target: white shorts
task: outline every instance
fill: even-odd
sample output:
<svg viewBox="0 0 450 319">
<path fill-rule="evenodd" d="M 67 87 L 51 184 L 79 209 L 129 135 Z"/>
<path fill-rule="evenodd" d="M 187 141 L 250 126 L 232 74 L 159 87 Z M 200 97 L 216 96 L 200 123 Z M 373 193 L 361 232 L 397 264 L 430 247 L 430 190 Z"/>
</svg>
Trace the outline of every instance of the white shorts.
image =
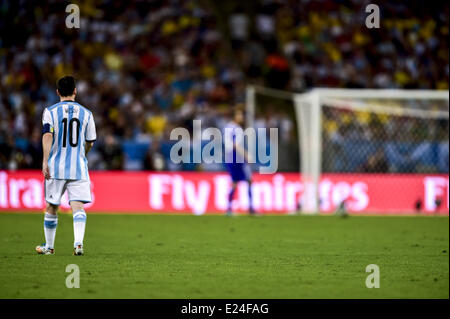
<svg viewBox="0 0 450 319">
<path fill-rule="evenodd" d="M 91 196 L 90 181 L 88 180 L 70 180 L 54 179 L 44 180 L 45 188 L 45 200 L 49 203 L 55 205 L 61 205 L 61 198 L 66 190 L 67 188 L 69 201 L 79 201 L 85 203 L 90 203 L 92 200 Z"/>
</svg>

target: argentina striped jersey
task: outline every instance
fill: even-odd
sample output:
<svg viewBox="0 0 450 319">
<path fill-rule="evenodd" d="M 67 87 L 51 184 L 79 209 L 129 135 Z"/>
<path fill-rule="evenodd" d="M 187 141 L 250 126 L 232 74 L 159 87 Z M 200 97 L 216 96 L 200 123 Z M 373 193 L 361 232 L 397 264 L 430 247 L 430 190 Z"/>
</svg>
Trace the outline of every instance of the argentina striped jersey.
<svg viewBox="0 0 450 319">
<path fill-rule="evenodd" d="M 49 132 L 53 132 L 53 140 L 50 152 L 48 163 L 51 178 L 57 179 L 74 180 L 89 180 L 87 161 L 85 154 L 85 142 L 92 142 L 96 140 L 96 133 L 95 124 L 92 112 L 76 102 L 70 101 L 63 101 L 46 108 L 43 113 L 43 126 L 49 126 Z"/>
</svg>

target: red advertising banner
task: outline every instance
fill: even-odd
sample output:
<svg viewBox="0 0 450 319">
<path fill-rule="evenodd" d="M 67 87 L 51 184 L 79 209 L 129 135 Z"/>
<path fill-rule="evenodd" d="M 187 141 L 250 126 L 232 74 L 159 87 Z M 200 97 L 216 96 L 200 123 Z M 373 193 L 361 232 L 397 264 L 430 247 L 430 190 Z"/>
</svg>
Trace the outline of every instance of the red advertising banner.
<svg viewBox="0 0 450 319">
<path fill-rule="evenodd" d="M 231 184 L 230 177 L 225 173 L 187 172 L 98 172 L 90 172 L 93 202 L 85 206 L 91 211 L 104 212 L 145 213 L 149 212 L 166 213 L 175 213 L 179 212 L 198 214 L 224 212 L 227 207 L 228 194 Z M 416 205 L 419 200 L 422 213 L 449 215 L 449 175 L 353 174 L 323 174 L 320 184 L 320 207 L 322 213 L 333 213 L 344 199 L 347 210 L 352 213 L 403 214 L 411 214 L 416 212 Z M 280 173 L 272 175 L 253 174 L 252 201 L 256 210 L 262 213 L 285 214 L 296 211 L 304 191 L 304 187 L 297 173 Z M 45 207 L 43 183 L 41 171 L 0 171 L 0 211 L 32 211 L 41 210 Z M 248 207 L 248 187 L 246 183 L 242 183 L 238 186 L 233 203 L 233 208 L 244 212 Z M 69 209 L 67 194 L 61 204 L 62 209 Z"/>
</svg>

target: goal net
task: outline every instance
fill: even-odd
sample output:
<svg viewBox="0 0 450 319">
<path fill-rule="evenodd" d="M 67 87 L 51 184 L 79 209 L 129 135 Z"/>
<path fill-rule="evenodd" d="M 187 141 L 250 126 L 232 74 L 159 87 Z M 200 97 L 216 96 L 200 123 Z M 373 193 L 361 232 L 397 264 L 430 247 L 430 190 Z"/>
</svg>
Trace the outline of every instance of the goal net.
<svg viewBox="0 0 450 319">
<path fill-rule="evenodd" d="M 449 105 L 448 92 L 423 90 L 373 89 L 315 89 L 303 94 L 297 94 L 250 85 L 247 89 L 247 125 L 252 126 L 258 125 L 258 119 L 266 117 L 272 120 L 272 127 L 276 126 L 283 131 L 282 121 L 272 119 L 290 119 L 292 124 L 286 124 L 296 136 L 296 146 L 289 144 L 289 137 L 282 141 L 280 133 L 279 158 L 279 169 L 284 170 L 295 170 L 292 160 L 296 161 L 297 171 L 299 167 L 304 191 L 301 202 L 301 208 L 304 213 L 317 213 L 324 209 L 319 184 L 323 174 L 374 174 L 380 178 L 393 174 L 448 174 L 449 150 Z M 334 207 L 343 206 L 347 194 L 339 194 L 333 197 Z M 296 152 L 296 156 L 289 153 Z"/>
</svg>

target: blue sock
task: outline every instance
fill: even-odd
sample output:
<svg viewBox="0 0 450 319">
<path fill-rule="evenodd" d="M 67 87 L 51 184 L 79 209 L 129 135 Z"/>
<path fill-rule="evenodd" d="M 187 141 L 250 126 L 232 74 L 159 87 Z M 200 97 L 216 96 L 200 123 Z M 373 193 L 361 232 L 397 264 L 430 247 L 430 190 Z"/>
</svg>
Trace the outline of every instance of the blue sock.
<svg viewBox="0 0 450 319">
<path fill-rule="evenodd" d="M 232 202 L 235 190 L 235 188 L 232 188 L 229 194 L 228 199 L 228 211 L 231 211 L 232 209 Z"/>
<path fill-rule="evenodd" d="M 252 199 L 251 183 L 249 183 L 248 186 L 248 193 L 249 207 L 249 211 L 252 212 L 253 212 Z"/>
</svg>

